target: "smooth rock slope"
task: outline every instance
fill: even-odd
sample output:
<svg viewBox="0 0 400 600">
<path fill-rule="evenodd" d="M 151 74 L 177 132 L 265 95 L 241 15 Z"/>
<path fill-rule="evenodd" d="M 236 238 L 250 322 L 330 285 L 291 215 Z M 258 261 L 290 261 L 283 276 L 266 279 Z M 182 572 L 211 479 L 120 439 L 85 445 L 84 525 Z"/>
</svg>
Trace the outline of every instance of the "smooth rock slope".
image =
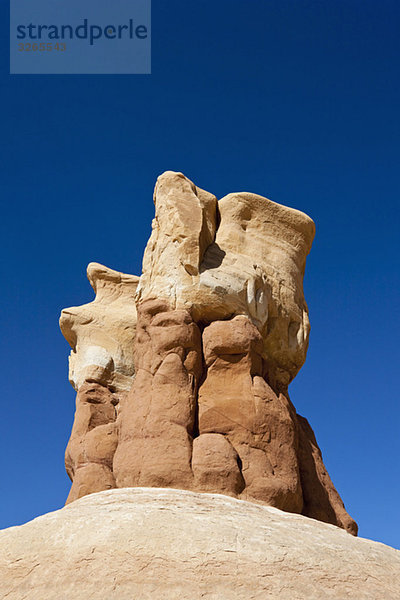
<svg viewBox="0 0 400 600">
<path fill-rule="evenodd" d="M 331 598 L 338 600 L 397 600 L 400 596 L 400 552 L 382 544 L 354 537 L 337 527 L 302 516 L 221 495 L 169 489 L 131 488 L 109 490 L 86 496 L 58 511 L 47 514 L 19 527 L 13 527 L 0 532 L 0 598 L 10 600 L 198 600 L 267 600 L 319 600 Z"/>
</svg>

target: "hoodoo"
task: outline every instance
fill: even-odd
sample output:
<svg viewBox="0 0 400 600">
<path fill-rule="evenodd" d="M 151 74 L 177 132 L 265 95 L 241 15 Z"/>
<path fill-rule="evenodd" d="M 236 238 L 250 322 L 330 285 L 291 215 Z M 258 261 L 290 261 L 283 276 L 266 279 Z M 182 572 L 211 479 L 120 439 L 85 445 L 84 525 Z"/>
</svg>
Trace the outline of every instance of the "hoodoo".
<svg viewBox="0 0 400 600">
<path fill-rule="evenodd" d="M 136 487 L 173 488 L 212 493 L 220 493 L 311 517 L 343 528 L 355 535 L 358 527 L 347 512 L 326 471 L 313 431 L 305 418 L 298 415 L 289 397 L 288 386 L 305 361 L 310 327 L 303 287 L 305 265 L 315 232 L 314 222 L 305 214 L 251 193 L 232 193 L 218 201 L 214 195 L 202 190 L 181 173 L 167 172 L 159 177 L 154 192 L 155 214 L 150 238 L 145 250 L 141 277 L 120 273 L 91 262 L 87 276 L 97 296 L 93 302 L 61 311 L 61 330 L 71 346 L 70 379 L 77 392 L 75 420 L 66 454 L 66 466 L 73 483 L 67 503 L 88 494 L 113 488 Z"/>
</svg>

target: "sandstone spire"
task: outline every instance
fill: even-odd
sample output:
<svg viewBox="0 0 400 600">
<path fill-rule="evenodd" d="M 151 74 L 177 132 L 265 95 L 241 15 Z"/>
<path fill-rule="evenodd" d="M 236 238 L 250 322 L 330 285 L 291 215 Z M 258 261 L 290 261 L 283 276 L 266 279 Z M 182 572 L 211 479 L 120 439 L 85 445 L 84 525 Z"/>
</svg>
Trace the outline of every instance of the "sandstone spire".
<svg viewBox="0 0 400 600">
<path fill-rule="evenodd" d="M 82 307 L 64 310 L 61 319 L 61 329 L 72 347 L 69 378 L 78 391 L 76 417 L 66 455 L 67 470 L 74 482 L 68 502 L 89 493 L 114 487 L 167 487 L 226 494 L 327 521 L 356 534 L 357 526 L 348 514 L 326 471 L 313 432 L 305 419 L 297 415 L 288 395 L 288 385 L 305 361 L 310 326 L 303 291 L 304 268 L 315 232 L 313 221 L 305 214 L 251 193 L 230 194 L 217 202 L 215 196 L 198 188 L 181 173 L 165 172 L 157 181 L 154 197 L 156 213 L 143 261 L 143 272 L 140 278 L 122 274 L 92 263 L 87 272 L 96 293 L 95 301 Z"/>
</svg>

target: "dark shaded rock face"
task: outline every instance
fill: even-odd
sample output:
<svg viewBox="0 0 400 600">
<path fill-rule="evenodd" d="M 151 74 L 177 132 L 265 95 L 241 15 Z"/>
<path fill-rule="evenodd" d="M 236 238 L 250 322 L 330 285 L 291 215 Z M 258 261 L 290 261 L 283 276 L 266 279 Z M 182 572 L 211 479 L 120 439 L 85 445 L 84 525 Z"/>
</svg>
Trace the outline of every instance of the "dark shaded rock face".
<svg viewBox="0 0 400 600">
<path fill-rule="evenodd" d="M 72 381 L 78 390 L 75 420 L 66 455 L 66 466 L 73 483 L 67 503 L 92 492 L 118 487 L 166 487 L 230 495 L 332 523 L 356 535 L 358 527 L 348 514 L 325 469 L 313 432 L 307 421 L 297 414 L 288 396 L 288 384 L 304 362 L 308 341 L 309 321 L 301 284 L 306 260 L 315 228 L 307 216 L 252 194 L 230 195 L 217 204 L 215 197 L 197 188 L 180 174 L 166 173 L 159 180 L 155 192 L 156 218 L 144 258 L 143 274 L 140 280 L 98 266 L 90 271 L 107 283 L 93 303 L 63 312 L 61 326 L 72 346 Z"/>
</svg>

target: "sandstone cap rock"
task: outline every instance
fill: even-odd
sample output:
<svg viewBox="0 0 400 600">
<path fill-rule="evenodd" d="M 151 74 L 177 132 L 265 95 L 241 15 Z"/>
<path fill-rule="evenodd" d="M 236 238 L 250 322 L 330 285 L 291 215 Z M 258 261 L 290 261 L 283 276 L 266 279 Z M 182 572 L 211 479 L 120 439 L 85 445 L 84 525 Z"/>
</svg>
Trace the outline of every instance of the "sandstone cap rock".
<svg viewBox="0 0 400 600">
<path fill-rule="evenodd" d="M 69 380 L 77 391 L 86 380 L 111 386 L 115 390 L 130 390 L 134 373 L 133 345 L 136 329 L 136 309 L 134 298 L 139 280 L 137 276 L 121 273 L 92 261 L 87 268 L 87 276 L 96 296 L 92 302 L 81 306 L 67 308 L 62 311 L 60 319 L 60 329 L 72 348 L 69 361 Z"/>
</svg>

